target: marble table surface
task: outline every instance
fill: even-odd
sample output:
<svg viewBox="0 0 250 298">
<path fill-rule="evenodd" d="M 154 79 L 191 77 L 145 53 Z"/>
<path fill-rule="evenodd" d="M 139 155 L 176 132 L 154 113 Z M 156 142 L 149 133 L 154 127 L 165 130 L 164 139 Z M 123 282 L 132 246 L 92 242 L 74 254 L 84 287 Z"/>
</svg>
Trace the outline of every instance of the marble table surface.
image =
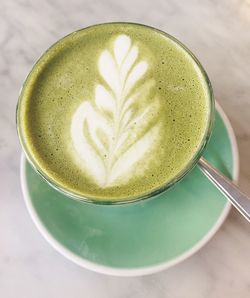
<svg viewBox="0 0 250 298">
<path fill-rule="evenodd" d="M 250 225 L 233 209 L 223 226 L 211 241 L 195 255 L 173 268 L 150 276 L 131 278 L 122 278 L 106 276 L 88 271 L 70 262 L 55 251 L 41 236 L 32 222 L 24 205 L 20 188 L 19 175 L 19 163 L 21 150 L 17 139 L 15 127 L 15 107 L 20 86 L 35 60 L 53 42 L 72 31 L 91 24 L 109 21 L 131 21 L 149 24 L 166 31 L 183 41 L 198 57 L 210 76 L 216 97 L 228 115 L 236 134 L 239 147 L 241 164 L 239 185 L 250 194 L 250 32 L 250 0 L 244 0 L 194 0 L 186 1 L 164 0 L 129 0 L 125 1 L 107 0 L 74 0 L 68 1 L 52 0 L 16 0 L 6 1 L 0 0 L 0 87 L 1 93 L 0 102 L 0 181 L 1 185 L 0 208 L 0 297 L 6 298 L 23 297 L 27 298 L 34 297 L 110 297 L 126 298 L 131 297 L 169 297 L 173 298 L 186 297 L 198 298 L 235 297 L 250 297 Z"/>
</svg>

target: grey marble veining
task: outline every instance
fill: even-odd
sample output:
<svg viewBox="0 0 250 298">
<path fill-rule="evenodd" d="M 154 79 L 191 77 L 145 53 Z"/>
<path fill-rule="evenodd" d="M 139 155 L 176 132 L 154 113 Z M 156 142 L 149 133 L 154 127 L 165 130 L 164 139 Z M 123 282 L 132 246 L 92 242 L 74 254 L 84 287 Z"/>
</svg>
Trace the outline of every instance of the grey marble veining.
<svg viewBox="0 0 250 298">
<path fill-rule="evenodd" d="M 0 88 L 1 92 L 0 103 L 0 180 L 1 186 L 0 211 L 0 296 L 5 298 L 20 297 L 105 297 L 118 297 L 122 298 L 133 297 L 169 297 L 173 298 L 186 297 L 198 298 L 243 297 L 250 297 L 250 225 L 233 210 L 221 229 L 207 245 L 194 256 L 175 267 L 160 273 L 145 277 L 129 278 L 118 278 L 100 275 L 80 268 L 62 257 L 39 234 L 26 211 L 20 190 L 19 173 L 19 161 L 21 152 L 16 135 L 15 124 L 15 108 L 20 87 L 32 65 L 42 52 L 58 39 L 74 30 L 96 23 L 111 21 L 130 21 L 144 23 L 157 27 L 168 32 L 183 41 L 198 57 L 207 71 L 213 84 L 215 95 L 229 116 L 237 136 L 241 161 L 240 186 L 250 194 L 250 73 L 250 0 L 231 0 L 211 1 L 137 0 L 122 1 L 110 0 L 103 1 L 91 0 L 52 1 L 46 0 L 17 0 L 5 1 L 1 0 L 0 5 Z"/>
</svg>

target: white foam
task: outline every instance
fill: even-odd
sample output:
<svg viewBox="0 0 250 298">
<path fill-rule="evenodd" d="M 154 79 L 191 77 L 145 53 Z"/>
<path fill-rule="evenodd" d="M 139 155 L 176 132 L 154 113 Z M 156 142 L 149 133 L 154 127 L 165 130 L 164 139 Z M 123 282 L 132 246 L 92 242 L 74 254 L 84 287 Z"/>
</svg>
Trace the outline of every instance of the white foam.
<svg viewBox="0 0 250 298">
<path fill-rule="evenodd" d="M 132 106 L 134 102 L 149 96 L 150 89 L 154 87 L 155 83 L 153 79 L 148 80 L 142 85 L 138 87 L 137 85 L 144 76 L 148 69 L 148 61 L 138 61 L 138 47 L 133 45 L 131 39 L 126 35 L 119 35 L 113 43 L 113 52 L 104 49 L 100 56 L 98 63 L 98 68 L 100 75 L 106 83 L 105 85 L 97 84 L 93 93 L 94 101 L 86 100 L 79 106 L 73 115 L 71 126 L 71 137 L 75 150 L 82 161 L 82 165 L 87 175 L 92 178 L 95 183 L 103 188 L 113 186 L 121 183 L 125 183 L 135 175 L 134 166 L 143 159 L 146 153 L 153 149 L 159 134 L 159 125 L 156 120 L 154 125 L 142 135 L 139 133 L 142 127 L 146 127 L 150 118 L 148 114 L 153 112 L 158 108 L 156 98 L 151 98 L 152 102 L 141 111 L 135 115 Z M 112 121 L 104 112 L 110 112 L 113 116 Z M 98 135 L 98 131 L 103 134 L 100 139 Z M 147 168 L 147 159 L 143 163 Z"/>
<path fill-rule="evenodd" d="M 129 49 L 131 45 L 131 40 L 128 36 L 124 35 L 121 35 L 117 37 L 114 43 L 114 53 L 116 61 L 119 67 L 121 65 L 124 60 L 125 56 L 126 56 Z"/>
<path fill-rule="evenodd" d="M 101 109 L 111 112 L 113 112 L 115 109 L 115 100 L 110 92 L 106 92 L 108 91 L 101 85 L 97 85 L 96 87 L 95 96 L 95 102 L 98 108 Z"/>
</svg>

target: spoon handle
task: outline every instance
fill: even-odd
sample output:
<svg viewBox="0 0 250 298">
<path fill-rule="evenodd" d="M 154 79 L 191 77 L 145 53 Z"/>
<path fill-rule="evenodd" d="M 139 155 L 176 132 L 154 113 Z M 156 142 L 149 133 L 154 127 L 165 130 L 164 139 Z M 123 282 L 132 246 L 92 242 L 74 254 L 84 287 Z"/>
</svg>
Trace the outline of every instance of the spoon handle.
<svg viewBox="0 0 250 298">
<path fill-rule="evenodd" d="M 200 168 L 200 169 L 211 181 L 225 196 L 240 213 L 250 222 L 250 200 L 248 196 L 241 192 L 237 186 L 229 179 L 225 176 L 217 171 L 214 167 L 207 162 L 204 158 L 200 158 L 198 164 Z"/>
</svg>

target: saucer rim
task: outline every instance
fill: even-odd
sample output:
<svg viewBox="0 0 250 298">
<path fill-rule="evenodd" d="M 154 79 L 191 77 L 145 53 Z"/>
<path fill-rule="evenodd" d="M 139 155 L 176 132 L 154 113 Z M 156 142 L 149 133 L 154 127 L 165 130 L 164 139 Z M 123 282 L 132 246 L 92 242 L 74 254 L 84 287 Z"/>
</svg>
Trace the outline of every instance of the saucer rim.
<svg viewBox="0 0 250 298">
<path fill-rule="evenodd" d="M 65 257 L 81 267 L 100 273 L 113 276 L 128 276 L 126 277 L 149 275 L 171 267 L 180 263 L 193 255 L 203 247 L 215 234 L 219 229 L 227 217 L 231 208 L 231 205 L 228 201 L 225 205 L 223 210 L 215 223 L 205 236 L 191 248 L 177 257 L 169 261 L 163 262 L 159 264 L 150 266 L 131 268 L 119 268 L 99 264 L 89 261 L 77 255 L 65 247 L 51 235 L 40 219 L 32 203 L 32 200 L 28 190 L 26 175 L 26 158 L 22 152 L 20 166 L 21 187 L 26 207 L 36 227 L 45 239 L 50 243 L 52 247 Z M 235 134 L 231 124 L 227 116 L 221 106 L 216 101 L 216 108 L 225 125 L 230 140 L 233 158 L 233 181 L 237 184 L 239 175 L 239 152 Z"/>
</svg>

